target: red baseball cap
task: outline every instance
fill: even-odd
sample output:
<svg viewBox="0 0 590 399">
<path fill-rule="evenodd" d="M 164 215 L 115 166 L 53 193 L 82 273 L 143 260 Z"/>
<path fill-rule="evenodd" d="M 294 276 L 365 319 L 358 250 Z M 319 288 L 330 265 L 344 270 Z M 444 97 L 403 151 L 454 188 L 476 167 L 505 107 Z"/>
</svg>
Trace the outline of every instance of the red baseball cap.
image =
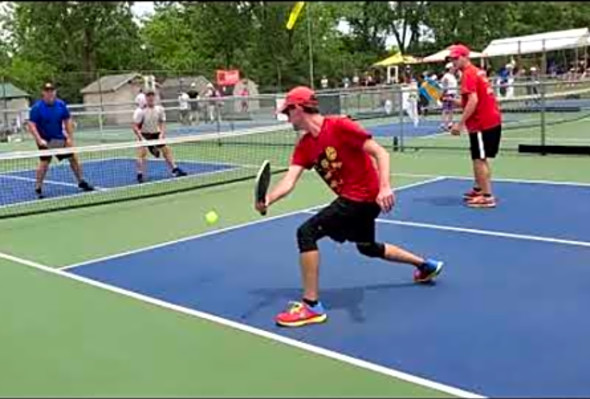
<svg viewBox="0 0 590 399">
<path fill-rule="evenodd" d="M 284 113 L 288 107 L 295 105 L 303 106 L 316 107 L 318 106 L 318 101 L 316 95 L 314 91 L 308 87 L 304 86 L 298 86 L 289 91 L 287 94 L 285 101 L 279 110 L 277 110 L 277 113 Z"/>
<path fill-rule="evenodd" d="M 458 58 L 463 56 L 465 57 L 469 57 L 470 51 L 470 49 L 464 45 L 460 44 L 455 45 L 451 46 L 449 56 L 451 58 Z"/>
</svg>

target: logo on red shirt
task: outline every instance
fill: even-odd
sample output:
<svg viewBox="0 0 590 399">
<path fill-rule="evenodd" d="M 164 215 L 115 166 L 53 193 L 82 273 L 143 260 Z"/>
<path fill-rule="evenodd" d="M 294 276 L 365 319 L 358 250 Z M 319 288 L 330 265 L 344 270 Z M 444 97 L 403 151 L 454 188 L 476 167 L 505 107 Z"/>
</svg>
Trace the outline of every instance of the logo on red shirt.
<svg viewBox="0 0 590 399">
<path fill-rule="evenodd" d="M 329 145 L 319 157 L 314 166 L 314 168 L 321 177 L 328 185 L 333 190 L 337 193 L 340 193 L 344 181 L 343 180 L 341 171 L 343 163 L 338 161 L 338 151 L 333 147 Z"/>
<path fill-rule="evenodd" d="M 296 146 L 292 159 L 292 164 L 299 165 L 307 169 L 313 168 L 333 191 L 338 195 L 354 201 L 365 202 L 374 202 L 379 192 L 379 177 L 372 158 L 364 150 L 364 142 L 372 137 L 359 125 L 347 118 L 335 117 L 326 117 L 318 137 L 314 137 L 308 133 L 303 136 Z"/>
</svg>

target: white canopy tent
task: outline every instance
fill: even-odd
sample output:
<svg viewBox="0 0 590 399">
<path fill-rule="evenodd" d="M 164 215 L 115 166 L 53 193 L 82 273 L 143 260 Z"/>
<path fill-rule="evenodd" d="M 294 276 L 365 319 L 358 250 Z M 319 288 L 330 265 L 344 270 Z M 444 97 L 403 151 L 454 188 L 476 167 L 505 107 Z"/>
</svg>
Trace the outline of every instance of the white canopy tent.
<svg viewBox="0 0 590 399">
<path fill-rule="evenodd" d="M 538 34 L 507 38 L 494 40 L 483 50 L 483 54 L 487 57 L 506 56 L 525 54 L 540 53 L 551 51 L 580 48 L 589 46 L 590 40 L 590 32 L 588 28 L 549 32 Z"/>
<path fill-rule="evenodd" d="M 450 46 L 446 48 L 436 53 L 435 53 L 423 58 L 422 61 L 424 63 L 429 63 L 444 62 L 450 54 L 450 48 L 453 46 Z M 483 57 L 483 54 L 478 52 L 472 51 L 471 50 L 469 57 L 470 58 L 479 58 Z"/>
</svg>

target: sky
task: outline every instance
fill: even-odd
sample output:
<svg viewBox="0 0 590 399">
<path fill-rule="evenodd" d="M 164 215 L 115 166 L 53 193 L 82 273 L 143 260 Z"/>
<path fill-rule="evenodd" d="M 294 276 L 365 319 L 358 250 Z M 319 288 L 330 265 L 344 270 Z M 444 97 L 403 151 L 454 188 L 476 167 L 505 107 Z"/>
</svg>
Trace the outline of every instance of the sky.
<svg viewBox="0 0 590 399">
<path fill-rule="evenodd" d="M 146 1 L 144 2 L 135 2 L 132 8 L 134 14 L 139 18 L 147 14 L 150 14 L 154 12 L 154 2 Z M 394 36 L 391 35 L 386 38 L 386 48 L 389 49 L 397 44 Z M 348 23 L 345 21 L 341 21 L 338 26 L 339 30 L 344 33 L 348 33 L 350 30 Z"/>
<path fill-rule="evenodd" d="M 140 17 L 146 13 L 153 13 L 154 9 L 154 2 L 146 1 L 144 2 L 134 2 L 134 5 L 132 6 L 132 10 L 135 15 L 139 17 Z"/>
</svg>

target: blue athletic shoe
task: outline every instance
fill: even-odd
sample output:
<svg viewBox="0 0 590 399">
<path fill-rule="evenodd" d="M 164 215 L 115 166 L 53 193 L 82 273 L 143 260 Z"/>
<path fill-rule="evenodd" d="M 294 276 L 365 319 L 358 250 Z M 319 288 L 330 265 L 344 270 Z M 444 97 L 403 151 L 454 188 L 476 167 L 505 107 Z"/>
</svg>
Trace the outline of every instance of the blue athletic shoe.
<svg viewBox="0 0 590 399">
<path fill-rule="evenodd" d="M 417 283 L 430 283 L 441 273 L 444 263 L 445 262 L 427 259 L 424 264 L 416 269 L 414 273 L 414 281 Z"/>
</svg>

